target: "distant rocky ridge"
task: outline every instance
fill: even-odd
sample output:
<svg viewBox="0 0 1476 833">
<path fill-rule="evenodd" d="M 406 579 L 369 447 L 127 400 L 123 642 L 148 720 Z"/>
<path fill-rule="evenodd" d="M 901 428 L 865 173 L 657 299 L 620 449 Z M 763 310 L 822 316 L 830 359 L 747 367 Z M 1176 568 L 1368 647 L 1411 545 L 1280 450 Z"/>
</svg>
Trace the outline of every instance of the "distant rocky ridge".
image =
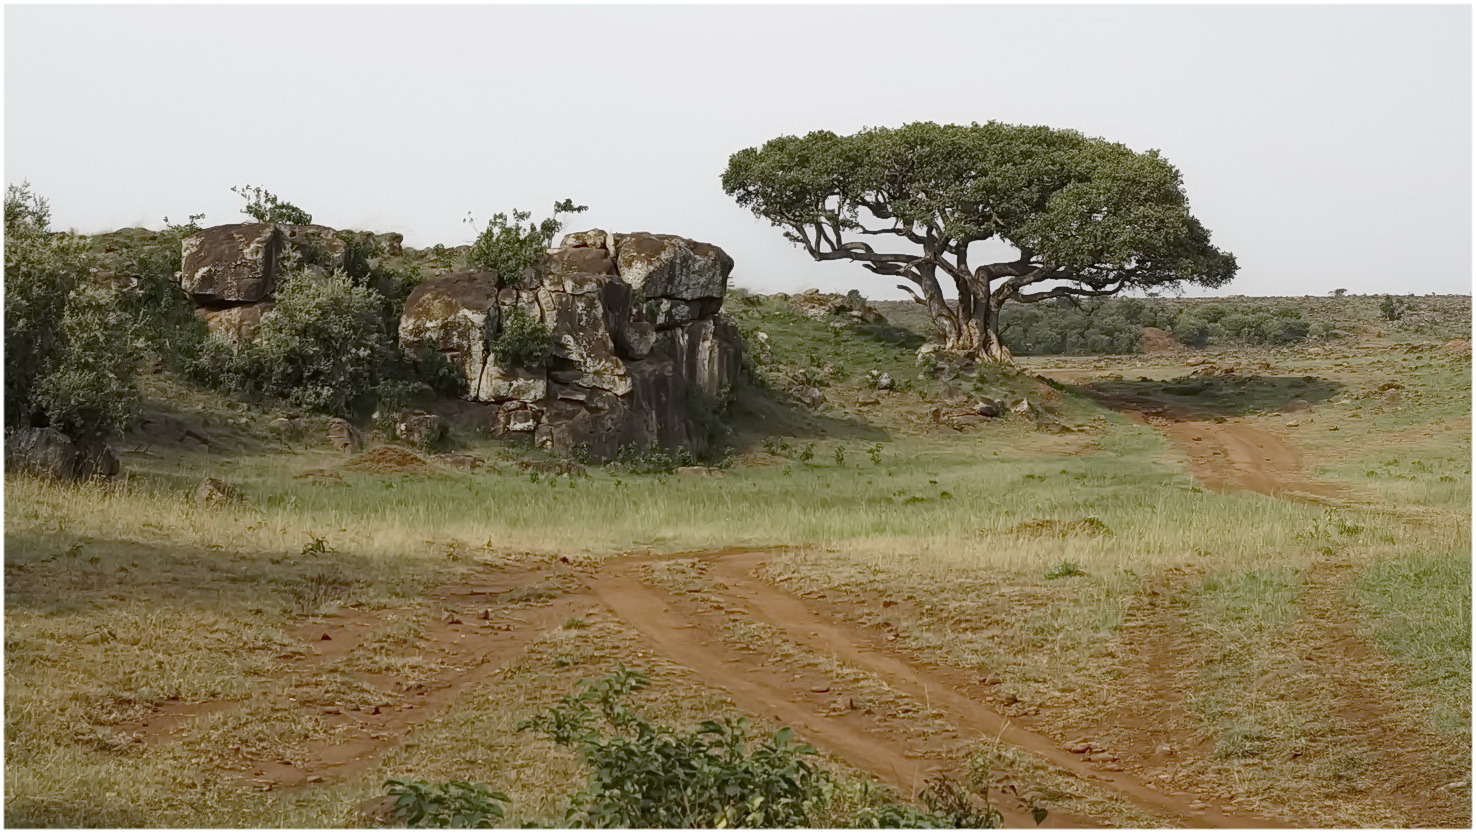
<svg viewBox="0 0 1476 833">
<path fill-rule="evenodd" d="M 568 235 L 527 274 L 511 281 L 490 271 L 462 271 L 427 279 L 408 297 L 400 327 L 401 345 L 410 349 L 437 348 L 460 370 L 467 383 L 467 400 L 487 405 L 495 433 L 525 437 L 550 450 L 608 460 L 625 447 L 683 449 L 699 456 L 713 449 L 715 408 L 738 379 L 742 343 L 735 326 L 720 313 L 733 261 L 721 248 L 676 236 L 646 233 L 614 234 L 597 229 Z M 545 326 L 553 336 L 547 367 L 518 367 L 499 360 L 495 348 L 504 321 L 514 307 Z"/>
</svg>

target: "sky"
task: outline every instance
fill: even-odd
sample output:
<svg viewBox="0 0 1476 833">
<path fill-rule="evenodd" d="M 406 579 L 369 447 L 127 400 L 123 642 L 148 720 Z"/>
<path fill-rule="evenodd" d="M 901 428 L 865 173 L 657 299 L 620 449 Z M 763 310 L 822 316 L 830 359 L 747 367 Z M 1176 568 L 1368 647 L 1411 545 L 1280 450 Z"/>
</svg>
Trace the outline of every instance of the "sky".
<svg viewBox="0 0 1476 833">
<path fill-rule="evenodd" d="M 817 263 L 723 193 L 719 180 L 730 154 L 778 136 L 826 129 L 841 133 L 918 121 L 1045 124 L 1161 152 L 1182 171 L 1193 212 L 1240 262 L 1239 277 L 1223 290 L 1186 294 L 1470 293 L 1472 258 L 1472 10 L 1466 6 L 1067 6 L 20 6 L 5 6 L 4 164 L 7 183 L 27 181 L 52 204 L 54 226 L 90 233 L 206 213 L 205 225 L 245 221 L 232 185 L 262 185 L 334 227 L 402 232 L 411 246 L 468 244 L 491 214 L 517 207 L 541 215 L 566 196 L 591 207 L 567 227 L 671 233 L 715 243 L 735 258 L 734 283 L 759 292 L 859 289 L 874 298 L 902 297 L 891 281 L 844 262 Z"/>
</svg>

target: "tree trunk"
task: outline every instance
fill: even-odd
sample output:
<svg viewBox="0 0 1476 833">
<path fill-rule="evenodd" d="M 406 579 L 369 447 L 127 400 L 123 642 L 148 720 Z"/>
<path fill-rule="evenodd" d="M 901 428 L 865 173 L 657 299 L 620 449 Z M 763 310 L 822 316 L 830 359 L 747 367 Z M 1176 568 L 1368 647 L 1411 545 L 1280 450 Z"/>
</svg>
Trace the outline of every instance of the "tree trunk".
<svg viewBox="0 0 1476 833">
<path fill-rule="evenodd" d="M 1004 345 L 998 333 L 998 307 L 986 285 L 980 288 L 971 288 L 967 295 L 961 294 L 958 303 L 958 325 L 953 334 L 944 334 L 944 349 L 963 354 L 978 360 L 994 362 L 1013 363 L 1012 355 Z"/>
</svg>

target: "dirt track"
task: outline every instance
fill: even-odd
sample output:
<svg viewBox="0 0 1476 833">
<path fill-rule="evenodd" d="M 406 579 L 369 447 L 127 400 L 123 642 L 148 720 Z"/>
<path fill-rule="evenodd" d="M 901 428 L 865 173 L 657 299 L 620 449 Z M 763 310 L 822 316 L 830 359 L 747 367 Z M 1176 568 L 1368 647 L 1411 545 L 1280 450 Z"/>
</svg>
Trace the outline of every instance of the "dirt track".
<svg viewBox="0 0 1476 833">
<path fill-rule="evenodd" d="M 313 749 L 306 761 L 291 765 L 266 760 L 247 765 L 248 775 L 280 789 L 345 778 L 364 770 L 405 733 L 434 716 L 468 685 L 485 679 L 519 657 L 529 643 L 567 617 L 602 605 L 638 634 L 662 657 L 691 671 L 707 685 L 725 692 L 743 710 L 794 727 L 802 739 L 911 795 L 933 774 L 962 771 L 962 754 L 970 744 L 991 739 L 1029 753 L 1046 766 L 1110 794 L 1168 825 L 1255 828 L 1287 825 L 1285 821 L 1208 805 L 1210 800 L 1152 785 L 1108 761 L 1066 751 L 1060 743 L 992 709 L 974 674 L 923 664 L 820 606 L 792 596 L 761 577 L 769 553 L 734 551 L 670 556 L 628 555 L 584 571 L 561 567 L 492 569 L 478 582 L 443 589 L 435 600 L 445 616 L 426 630 L 426 647 L 449 669 L 430 682 L 416 685 L 384 676 L 369 680 L 385 693 L 385 703 L 370 710 L 325 715 L 339 730 L 338 743 Z M 1247 424 L 1170 411 L 1161 402 L 1119 403 L 1115 405 L 1137 411 L 1164 428 L 1190 456 L 1196 476 L 1215 489 L 1247 489 L 1276 495 L 1335 495 L 1338 490 L 1302 478 L 1297 453 L 1273 434 Z M 786 662 L 769 647 L 741 647 L 724 639 L 725 624 L 735 619 L 770 628 L 788 642 L 857 672 L 922 705 L 956 729 L 950 739 L 924 735 L 907 717 L 855 707 L 857 697 L 831 674 Z M 308 676 L 335 657 L 349 653 L 377 622 L 372 615 L 337 616 L 303 634 L 308 651 L 288 673 Z M 646 573 L 654 562 L 669 559 L 696 560 L 711 587 L 708 603 L 658 587 Z M 992 796 L 1009 826 L 1032 827 L 1030 784 L 1006 784 Z M 195 715 L 232 705 L 208 704 L 161 711 L 157 720 L 136 729 L 147 740 L 161 740 Z M 528 586 L 558 586 L 547 602 L 487 616 L 488 601 Z M 1053 808 L 1045 827 L 1097 827 L 1106 820 L 1077 817 Z M 1377 710 L 1359 696 L 1349 709 Z"/>
</svg>

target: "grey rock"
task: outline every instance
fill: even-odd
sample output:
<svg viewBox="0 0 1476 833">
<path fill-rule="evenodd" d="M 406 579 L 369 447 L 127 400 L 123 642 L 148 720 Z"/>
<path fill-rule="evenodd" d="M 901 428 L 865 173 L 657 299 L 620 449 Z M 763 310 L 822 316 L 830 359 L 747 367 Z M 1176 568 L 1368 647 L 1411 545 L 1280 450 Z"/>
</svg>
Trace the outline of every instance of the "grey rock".
<svg viewBox="0 0 1476 833">
<path fill-rule="evenodd" d="M 21 471 L 55 480 L 70 481 L 115 477 L 119 470 L 117 455 L 104 442 L 80 443 L 52 427 L 21 429 L 10 433 L 5 437 L 5 464 L 8 472 Z"/>
</svg>

